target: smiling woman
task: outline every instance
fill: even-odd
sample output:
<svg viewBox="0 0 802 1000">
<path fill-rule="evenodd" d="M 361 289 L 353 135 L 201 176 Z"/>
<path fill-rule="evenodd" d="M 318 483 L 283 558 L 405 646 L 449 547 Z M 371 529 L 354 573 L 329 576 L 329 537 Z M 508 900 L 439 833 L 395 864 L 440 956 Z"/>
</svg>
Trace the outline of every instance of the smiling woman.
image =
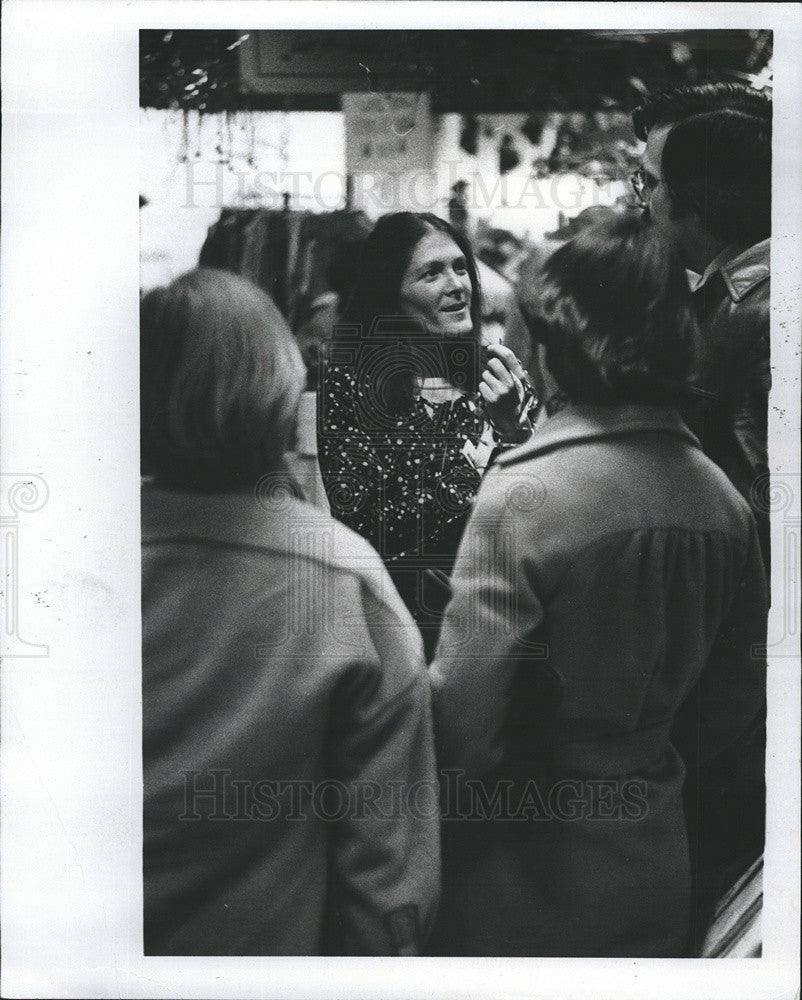
<svg viewBox="0 0 802 1000">
<path fill-rule="evenodd" d="M 448 579 L 462 531 L 483 474 L 499 447 L 525 439 L 531 432 L 526 405 L 525 375 L 514 354 L 502 346 L 481 350 L 481 292 L 475 260 L 468 241 L 437 216 L 397 212 L 380 219 L 366 243 L 355 289 L 327 350 L 319 401 L 319 461 L 332 514 L 367 539 L 380 552 L 402 597 L 422 631 L 427 652 L 433 652 L 442 612 L 449 594 Z"/>
<path fill-rule="evenodd" d="M 414 250 L 399 290 L 399 310 L 405 315 L 418 317 L 424 322 L 430 334 L 444 336 L 468 336 L 472 333 L 473 322 L 469 311 L 473 295 L 473 289 L 465 255 L 453 240 L 445 233 L 433 231 L 422 238 Z"/>
</svg>

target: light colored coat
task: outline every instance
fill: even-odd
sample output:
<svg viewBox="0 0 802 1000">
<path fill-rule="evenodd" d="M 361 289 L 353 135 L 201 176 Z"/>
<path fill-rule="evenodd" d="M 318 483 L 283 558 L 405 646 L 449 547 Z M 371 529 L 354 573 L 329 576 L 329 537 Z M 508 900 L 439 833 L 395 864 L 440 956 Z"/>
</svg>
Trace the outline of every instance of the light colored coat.
<svg viewBox="0 0 802 1000">
<path fill-rule="evenodd" d="M 463 771 L 466 780 L 482 778 L 484 799 L 463 795 L 475 822 L 444 820 L 444 882 L 440 915 L 431 954 L 672 956 L 683 954 L 689 929 L 690 873 L 682 794 L 686 760 L 702 768 L 742 734 L 763 709 L 766 664 L 752 648 L 765 635 L 766 591 L 755 525 L 747 505 L 673 411 L 643 406 L 573 406 L 552 417 L 527 444 L 501 457 L 484 481 L 459 551 L 436 659 L 431 669 L 439 766 Z M 680 708 L 697 685 L 701 694 L 700 716 L 681 737 L 671 732 Z M 506 796 L 493 819 L 493 794 Z"/>
<path fill-rule="evenodd" d="M 417 811 L 390 803 L 390 784 L 435 786 L 429 691 L 420 637 L 376 553 L 358 536 L 322 512 L 290 496 L 279 484 L 264 483 L 261 497 L 143 490 L 143 642 L 145 954 L 243 955 L 344 953 L 413 954 L 431 926 L 440 887 L 438 803 L 428 808 L 423 794 Z"/>
</svg>

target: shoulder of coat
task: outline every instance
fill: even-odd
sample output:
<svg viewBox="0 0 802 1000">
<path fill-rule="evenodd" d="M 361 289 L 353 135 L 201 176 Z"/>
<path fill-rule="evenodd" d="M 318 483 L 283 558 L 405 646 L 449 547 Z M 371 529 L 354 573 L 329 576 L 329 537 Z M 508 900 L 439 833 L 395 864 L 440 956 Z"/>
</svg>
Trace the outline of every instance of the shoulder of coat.
<svg viewBox="0 0 802 1000">
<path fill-rule="evenodd" d="M 542 445 L 536 435 L 527 441 L 518 446 L 502 452 L 497 457 L 495 461 L 495 465 L 501 468 L 513 466 L 534 458 L 538 453 L 542 451 Z"/>
<path fill-rule="evenodd" d="M 368 541 L 328 513 L 305 501 L 296 500 L 274 523 L 272 531 L 268 530 L 269 547 L 294 559 L 319 567 L 320 571 L 356 577 L 380 593 L 387 592 L 383 582 L 387 571 L 379 555 Z"/>
</svg>

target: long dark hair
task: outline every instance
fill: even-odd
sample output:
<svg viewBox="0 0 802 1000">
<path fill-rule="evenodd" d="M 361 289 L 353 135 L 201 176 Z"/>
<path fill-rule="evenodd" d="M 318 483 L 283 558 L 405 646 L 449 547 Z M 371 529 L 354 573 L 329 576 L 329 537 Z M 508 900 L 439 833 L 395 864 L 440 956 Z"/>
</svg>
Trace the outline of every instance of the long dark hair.
<svg viewBox="0 0 802 1000">
<path fill-rule="evenodd" d="M 431 213 L 398 212 L 380 218 L 363 246 L 360 269 L 355 286 L 344 310 L 342 319 L 344 323 L 359 325 L 367 337 L 378 317 L 399 317 L 398 301 L 401 284 L 415 248 L 422 238 L 432 231 L 442 232 L 456 244 L 464 256 L 472 288 L 472 297 L 470 311 L 474 335 L 478 337 L 481 326 L 481 295 L 480 282 L 475 256 L 468 240 L 447 222 Z M 399 323 L 399 336 L 403 336 L 403 327 Z"/>
<path fill-rule="evenodd" d="M 450 363 L 451 358 L 465 357 L 465 351 L 459 352 L 460 344 L 467 346 L 478 360 L 482 309 L 480 280 L 475 256 L 468 240 L 447 222 L 431 213 L 397 212 L 380 218 L 363 246 L 357 280 L 334 334 L 334 340 L 352 339 L 356 330 L 363 340 L 381 340 L 387 349 L 388 363 L 393 370 L 390 380 L 395 386 L 385 385 L 383 396 L 394 411 L 402 412 L 411 406 L 415 376 L 436 374 L 427 370 L 416 370 L 414 355 L 404 350 L 428 335 L 420 320 L 402 316 L 399 309 L 400 288 L 414 251 L 421 239 L 431 232 L 441 232 L 452 240 L 464 256 L 472 290 L 470 310 L 473 330 L 463 338 L 449 338 L 439 355 L 445 360 L 439 374 L 465 390 L 476 391 L 480 372 L 478 363 L 456 372 Z M 375 371 L 376 359 L 372 355 L 371 365 Z M 357 372 L 357 381 L 361 383 L 362 372 Z"/>
</svg>

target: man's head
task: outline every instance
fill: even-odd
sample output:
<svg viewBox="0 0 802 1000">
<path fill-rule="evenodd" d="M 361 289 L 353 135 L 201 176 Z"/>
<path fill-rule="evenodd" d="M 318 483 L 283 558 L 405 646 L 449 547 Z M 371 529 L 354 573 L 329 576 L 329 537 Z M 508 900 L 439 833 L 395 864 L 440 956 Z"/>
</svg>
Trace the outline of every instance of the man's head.
<svg viewBox="0 0 802 1000">
<path fill-rule="evenodd" d="M 771 100 L 766 96 L 741 85 L 719 84 L 681 88 L 648 100 L 632 114 L 636 134 L 647 141 L 638 185 L 649 217 L 664 236 L 688 258 L 694 256 L 691 248 L 712 248 L 738 242 L 754 243 L 770 235 L 771 168 Z"/>
<path fill-rule="evenodd" d="M 723 109 L 738 111 L 763 119 L 770 124 L 772 115 L 772 101 L 767 95 L 741 84 L 729 83 L 717 83 L 679 87 L 647 97 L 633 113 L 633 125 L 636 136 L 640 139 L 648 142 L 648 136 L 656 126 L 671 125 L 695 115 Z"/>
<path fill-rule="evenodd" d="M 304 365 L 294 338 L 282 314 L 264 291 L 237 274 L 204 267 L 190 271 L 165 287 L 152 289 L 140 301 L 140 398 L 142 473 L 181 489 L 189 488 L 218 493 L 252 488 L 262 476 L 281 472 L 283 455 L 295 431 L 298 406 L 305 379 Z"/>
</svg>

